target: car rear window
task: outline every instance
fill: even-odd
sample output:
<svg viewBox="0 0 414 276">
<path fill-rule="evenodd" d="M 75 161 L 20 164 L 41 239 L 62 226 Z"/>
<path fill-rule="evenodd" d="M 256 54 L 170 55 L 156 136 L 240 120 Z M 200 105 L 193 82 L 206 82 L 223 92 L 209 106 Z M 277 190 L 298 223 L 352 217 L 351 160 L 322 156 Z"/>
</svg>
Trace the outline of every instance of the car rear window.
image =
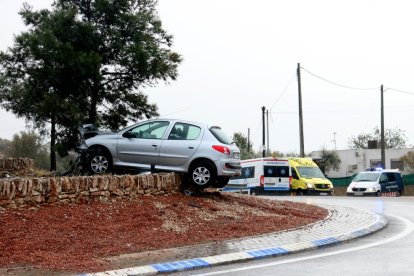
<svg viewBox="0 0 414 276">
<path fill-rule="evenodd" d="M 232 144 L 232 140 L 222 131 L 220 127 L 211 127 L 209 130 L 213 135 L 220 143 L 229 145 Z"/>
<path fill-rule="evenodd" d="M 289 177 L 289 167 L 287 166 L 264 166 L 264 177 Z"/>
</svg>

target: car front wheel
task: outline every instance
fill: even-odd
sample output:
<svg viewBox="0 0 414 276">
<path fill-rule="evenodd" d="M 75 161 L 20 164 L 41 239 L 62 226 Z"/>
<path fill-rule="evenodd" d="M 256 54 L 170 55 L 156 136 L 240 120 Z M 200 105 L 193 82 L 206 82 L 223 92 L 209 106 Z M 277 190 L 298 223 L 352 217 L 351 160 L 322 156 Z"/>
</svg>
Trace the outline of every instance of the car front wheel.
<svg viewBox="0 0 414 276">
<path fill-rule="evenodd" d="M 101 149 L 95 149 L 89 153 L 88 164 L 88 168 L 91 173 L 96 174 L 101 174 L 106 173 L 111 171 L 112 167 L 111 157 Z"/>
</svg>

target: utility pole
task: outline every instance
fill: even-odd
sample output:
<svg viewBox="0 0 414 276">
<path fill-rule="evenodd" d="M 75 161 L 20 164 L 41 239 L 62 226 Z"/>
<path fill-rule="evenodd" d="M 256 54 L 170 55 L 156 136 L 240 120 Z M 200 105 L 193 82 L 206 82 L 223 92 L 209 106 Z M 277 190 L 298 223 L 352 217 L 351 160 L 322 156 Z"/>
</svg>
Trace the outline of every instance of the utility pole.
<svg viewBox="0 0 414 276">
<path fill-rule="evenodd" d="M 304 148 L 304 141 L 303 122 L 302 103 L 301 83 L 300 67 L 300 63 L 298 63 L 297 66 L 297 72 L 298 88 L 298 92 L 299 112 L 299 125 L 300 145 L 300 157 L 305 157 Z"/>
<path fill-rule="evenodd" d="M 337 150 L 336 141 L 336 132 L 333 133 L 334 137 L 333 142 L 334 142 L 334 146 L 335 152 Z"/>
<path fill-rule="evenodd" d="M 385 169 L 386 169 L 385 156 L 385 140 L 384 123 L 384 95 L 383 97 L 384 92 L 383 85 L 381 85 L 381 158 L 382 168 Z"/>
<path fill-rule="evenodd" d="M 263 105 L 262 110 L 262 126 L 263 136 L 262 143 L 263 141 L 262 146 L 262 157 L 265 157 L 266 148 L 265 143 L 265 109 L 266 109 Z"/>
<path fill-rule="evenodd" d="M 270 148 L 269 133 L 270 132 L 269 129 L 269 110 L 266 110 L 266 116 L 267 132 L 267 154 L 269 157 L 270 153 Z"/>
<path fill-rule="evenodd" d="M 248 128 L 248 132 L 247 143 L 247 151 L 250 152 L 250 128 Z"/>
</svg>

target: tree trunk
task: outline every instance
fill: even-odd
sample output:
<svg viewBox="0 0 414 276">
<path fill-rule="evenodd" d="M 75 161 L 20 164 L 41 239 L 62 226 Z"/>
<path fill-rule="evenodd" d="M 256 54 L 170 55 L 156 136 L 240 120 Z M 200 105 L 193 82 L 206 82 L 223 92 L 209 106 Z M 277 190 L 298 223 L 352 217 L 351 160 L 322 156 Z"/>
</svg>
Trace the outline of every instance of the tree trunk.
<svg viewBox="0 0 414 276">
<path fill-rule="evenodd" d="M 92 90 L 91 100 L 89 112 L 89 121 L 86 123 L 91 123 L 95 125 L 97 124 L 97 108 L 98 96 L 99 92 L 98 81 L 96 80 L 94 80 Z"/>
<path fill-rule="evenodd" d="M 51 132 L 50 151 L 50 171 L 56 171 L 56 154 L 55 150 L 56 138 L 56 120 L 54 115 L 52 115 L 51 124 Z"/>
</svg>

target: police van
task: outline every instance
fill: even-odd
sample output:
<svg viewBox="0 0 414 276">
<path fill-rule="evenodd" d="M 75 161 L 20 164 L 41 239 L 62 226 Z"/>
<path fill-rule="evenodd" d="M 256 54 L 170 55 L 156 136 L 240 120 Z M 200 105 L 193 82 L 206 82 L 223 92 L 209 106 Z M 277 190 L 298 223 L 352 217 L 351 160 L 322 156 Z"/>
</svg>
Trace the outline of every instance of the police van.
<svg viewBox="0 0 414 276">
<path fill-rule="evenodd" d="M 292 178 L 289 164 L 289 160 L 269 157 L 270 158 L 260 158 L 244 160 L 241 161 L 241 176 L 232 177 L 227 185 L 220 190 L 224 191 L 246 192 L 252 195 L 263 194 L 269 192 L 280 192 L 289 193 L 291 188 Z"/>
<path fill-rule="evenodd" d="M 404 184 L 402 179 L 401 172 L 397 169 L 385 170 L 381 168 L 377 168 L 375 169 L 369 169 L 366 171 L 358 173 L 347 188 L 347 195 L 350 196 L 380 196 L 384 193 L 394 192 L 398 196 L 403 194 L 404 190 Z"/>
</svg>

